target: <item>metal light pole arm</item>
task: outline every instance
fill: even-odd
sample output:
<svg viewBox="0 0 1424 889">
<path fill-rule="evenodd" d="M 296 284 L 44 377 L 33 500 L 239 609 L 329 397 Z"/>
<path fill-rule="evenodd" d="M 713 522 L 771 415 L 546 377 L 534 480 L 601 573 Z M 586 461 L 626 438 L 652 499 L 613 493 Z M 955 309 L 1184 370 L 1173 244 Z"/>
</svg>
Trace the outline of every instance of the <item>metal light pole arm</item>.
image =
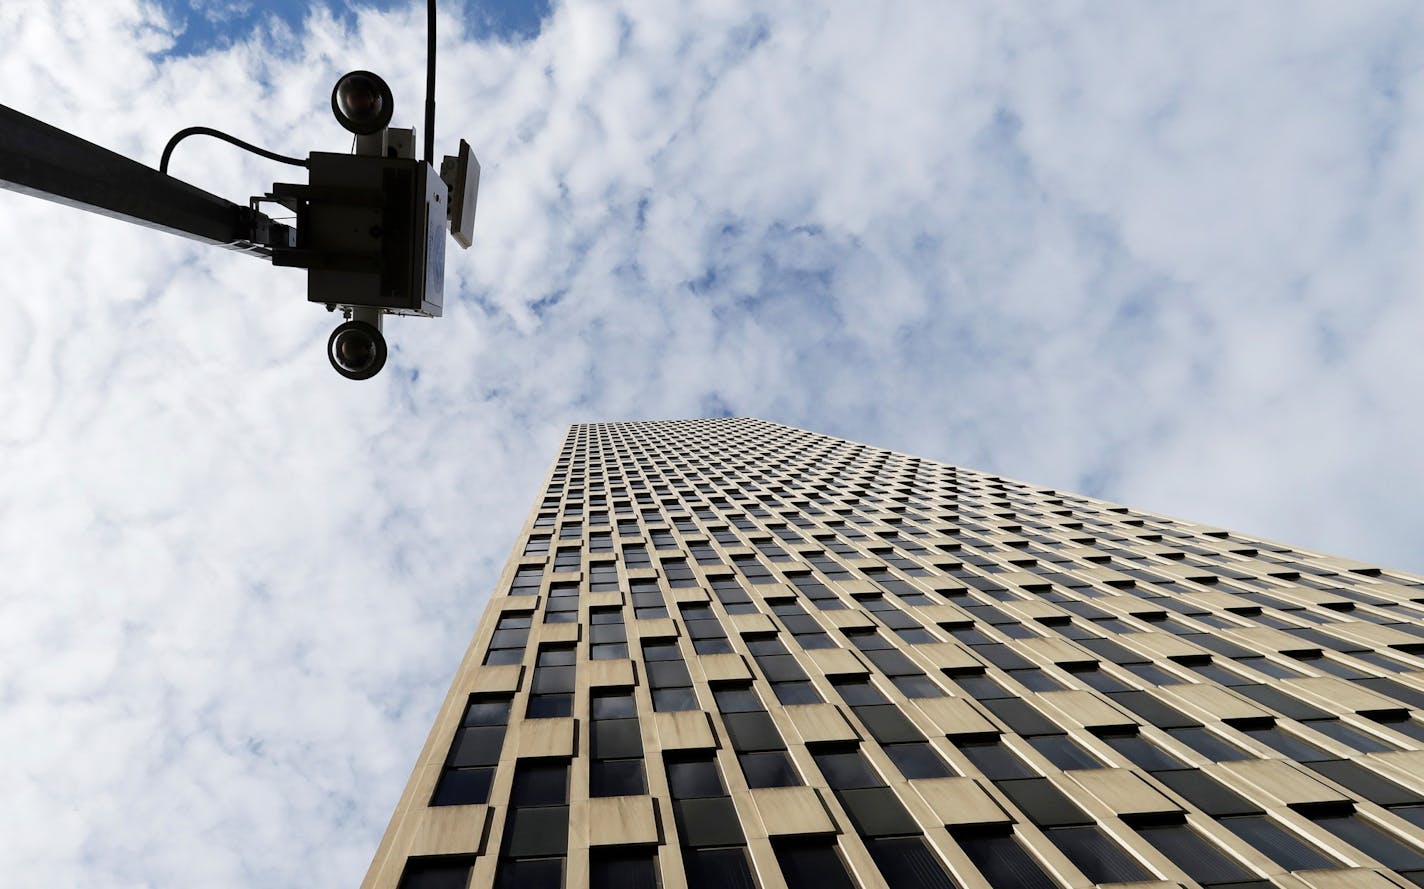
<svg viewBox="0 0 1424 889">
<path fill-rule="evenodd" d="M 253 210 L 202 190 L 0 104 L 0 187 L 207 243 L 263 257 L 270 256 L 272 246 L 294 246 L 295 230 Z"/>
</svg>

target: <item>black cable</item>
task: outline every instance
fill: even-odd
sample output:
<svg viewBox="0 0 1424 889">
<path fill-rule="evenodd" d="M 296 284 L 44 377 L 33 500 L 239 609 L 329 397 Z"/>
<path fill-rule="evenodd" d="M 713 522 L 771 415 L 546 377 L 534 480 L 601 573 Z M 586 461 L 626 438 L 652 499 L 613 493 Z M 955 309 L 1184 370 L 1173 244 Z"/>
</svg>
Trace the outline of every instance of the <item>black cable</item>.
<svg viewBox="0 0 1424 889">
<path fill-rule="evenodd" d="M 424 158 L 427 164 L 434 165 L 435 82 L 436 62 L 436 0 L 427 0 L 427 79 L 426 92 Z"/>
<path fill-rule="evenodd" d="M 307 161 L 301 159 L 278 154 L 261 148 L 225 133 L 208 127 L 197 126 L 183 129 L 176 133 L 168 142 L 163 151 L 159 168 L 160 173 L 167 174 L 167 170 L 173 150 L 180 141 L 192 135 L 204 135 L 217 138 L 269 159 L 296 166 L 308 166 Z"/>
</svg>

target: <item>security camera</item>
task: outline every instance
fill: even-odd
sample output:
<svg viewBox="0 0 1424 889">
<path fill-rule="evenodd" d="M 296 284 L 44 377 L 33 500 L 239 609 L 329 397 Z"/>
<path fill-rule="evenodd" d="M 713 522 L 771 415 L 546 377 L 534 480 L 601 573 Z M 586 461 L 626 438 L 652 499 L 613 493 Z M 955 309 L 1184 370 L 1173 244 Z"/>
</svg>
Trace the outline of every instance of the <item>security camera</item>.
<svg viewBox="0 0 1424 889">
<path fill-rule="evenodd" d="M 331 92 L 331 109 L 339 124 L 356 135 L 351 154 L 312 151 L 301 165 L 307 167 L 309 183 L 275 183 L 269 195 L 251 200 L 252 208 L 265 201 L 279 203 L 295 215 L 294 243 L 271 248 L 273 265 L 307 269 L 307 301 L 342 311 L 346 320 L 329 337 L 327 352 L 332 367 L 346 379 L 361 380 L 375 377 L 387 361 L 387 345 L 382 334 L 382 318 L 387 315 L 438 317 L 442 314 L 446 232 L 463 248 L 471 247 L 481 168 L 466 140 L 460 140 L 458 155 L 445 157 L 438 170 L 434 167 L 433 140 L 428 133 L 433 127 L 432 84 L 427 87 L 427 139 L 425 160 L 416 157 L 415 130 L 390 127 L 394 103 L 389 85 L 371 71 L 359 70 L 342 75 Z"/>
<path fill-rule="evenodd" d="M 394 104 L 392 91 L 383 79 L 369 71 L 359 70 L 344 74 L 334 86 L 331 98 L 332 111 L 339 123 L 347 130 L 358 135 L 368 135 L 377 133 L 386 128 L 392 119 Z"/>
<path fill-rule="evenodd" d="M 354 380 L 372 379 L 383 367 L 387 358 L 387 345 L 379 326 L 362 320 L 348 320 L 337 327 L 332 333 L 328 341 L 327 352 L 332 367 L 344 377 Z"/>
</svg>

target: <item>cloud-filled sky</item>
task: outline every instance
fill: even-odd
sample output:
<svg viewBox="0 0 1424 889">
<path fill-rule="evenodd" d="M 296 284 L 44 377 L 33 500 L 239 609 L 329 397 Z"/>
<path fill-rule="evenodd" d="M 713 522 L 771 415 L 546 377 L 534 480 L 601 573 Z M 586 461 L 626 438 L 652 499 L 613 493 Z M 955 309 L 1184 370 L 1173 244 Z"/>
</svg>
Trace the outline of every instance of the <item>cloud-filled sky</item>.
<svg viewBox="0 0 1424 889">
<path fill-rule="evenodd" d="M 0 871 L 63 886 L 349 886 L 358 883 L 519 526 L 568 422 L 717 415 L 751 415 L 1404 569 L 1422 571 L 1424 286 L 1424 8 L 1409 2 L 737 2 L 449 3 L 442 4 L 437 151 L 468 138 L 484 165 L 475 247 L 449 255 L 445 318 L 390 321 L 391 361 L 382 376 L 360 385 L 336 377 L 322 353 L 333 318 L 305 301 L 302 273 L 0 191 L 0 247 L 8 261 L 0 335 L 0 758 Z M 205 123 L 288 155 L 350 146 L 327 110 L 330 86 L 345 69 L 372 68 L 392 82 L 401 126 L 421 122 L 425 8 L 188 0 L 8 0 L 0 9 L 0 101 L 153 165 L 172 131 Z M 301 172 L 196 138 L 176 151 L 172 174 L 240 202 Z"/>
</svg>

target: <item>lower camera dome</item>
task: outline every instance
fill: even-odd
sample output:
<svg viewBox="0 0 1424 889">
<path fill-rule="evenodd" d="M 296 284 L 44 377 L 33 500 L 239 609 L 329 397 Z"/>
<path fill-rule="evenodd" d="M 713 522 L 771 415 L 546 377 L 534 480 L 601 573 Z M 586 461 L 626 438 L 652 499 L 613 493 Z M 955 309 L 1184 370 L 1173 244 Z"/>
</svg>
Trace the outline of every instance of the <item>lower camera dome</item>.
<svg viewBox="0 0 1424 889">
<path fill-rule="evenodd" d="M 387 356 L 387 346 L 381 331 L 373 325 L 364 321 L 351 320 L 339 325 L 333 332 L 328 342 L 328 357 L 334 369 L 347 379 L 362 380 L 375 376 L 384 366 Z"/>
</svg>

